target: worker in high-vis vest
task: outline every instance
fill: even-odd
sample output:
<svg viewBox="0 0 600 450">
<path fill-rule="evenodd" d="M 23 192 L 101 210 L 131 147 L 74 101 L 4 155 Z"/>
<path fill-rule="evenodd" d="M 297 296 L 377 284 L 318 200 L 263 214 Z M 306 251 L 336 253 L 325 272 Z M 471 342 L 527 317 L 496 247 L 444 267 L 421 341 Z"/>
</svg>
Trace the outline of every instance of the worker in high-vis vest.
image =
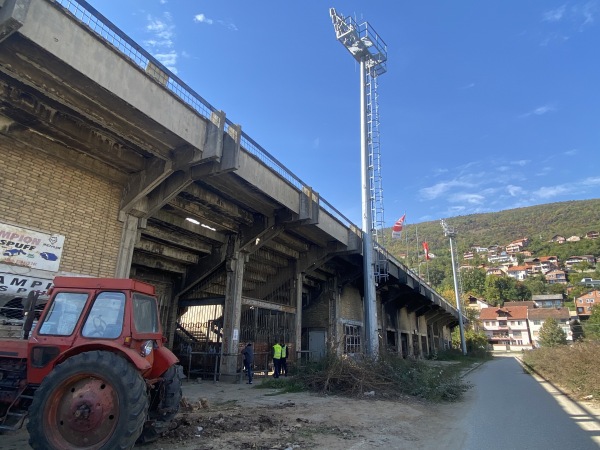
<svg viewBox="0 0 600 450">
<path fill-rule="evenodd" d="M 274 378 L 279 378 L 281 367 L 282 347 L 280 344 L 280 340 L 278 339 L 273 347 L 273 354 Z"/>
<path fill-rule="evenodd" d="M 288 373 L 287 363 L 288 349 L 287 345 L 283 343 L 282 349 L 280 367 L 280 373 L 287 377 Z"/>
</svg>

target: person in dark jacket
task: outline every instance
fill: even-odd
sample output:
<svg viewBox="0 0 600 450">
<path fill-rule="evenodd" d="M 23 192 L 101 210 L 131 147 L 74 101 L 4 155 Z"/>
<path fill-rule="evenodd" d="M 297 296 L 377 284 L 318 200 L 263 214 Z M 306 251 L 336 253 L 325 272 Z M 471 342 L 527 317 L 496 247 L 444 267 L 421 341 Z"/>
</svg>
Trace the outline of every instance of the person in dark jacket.
<svg viewBox="0 0 600 450">
<path fill-rule="evenodd" d="M 282 347 L 280 365 L 280 371 L 286 378 L 288 374 L 287 361 L 287 356 L 288 348 L 286 344 L 284 343 Z"/>
<path fill-rule="evenodd" d="M 253 369 L 254 353 L 252 343 L 248 343 L 242 352 L 243 358 L 243 363 L 245 368 L 247 372 L 248 380 L 247 384 L 252 384 L 253 374 Z"/>
</svg>

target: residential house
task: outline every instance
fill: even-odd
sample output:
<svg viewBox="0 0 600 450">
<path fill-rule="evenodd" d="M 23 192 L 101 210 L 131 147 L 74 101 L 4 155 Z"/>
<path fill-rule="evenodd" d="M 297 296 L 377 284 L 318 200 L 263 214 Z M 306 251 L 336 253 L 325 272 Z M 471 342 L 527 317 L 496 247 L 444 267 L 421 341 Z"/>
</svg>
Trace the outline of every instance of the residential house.
<svg viewBox="0 0 600 450">
<path fill-rule="evenodd" d="M 567 284 L 566 274 L 565 271 L 556 269 L 557 270 L 552 270 L 548 272 L 545 274 L 546 282 L 549 284 Z"/>
<path fill-rule="evenodd" d="M 552 237 L 549 242 L 552 242 L 562 244 L 566 241 L 565 237 L 560 235 L 556 235 Z"/>
<path fill-rule="evenodd" d="M 506 246 L 506 252 L 510 254 L 512 254 L 517 253 L 521 251 L 522 247 L 520 244 L 514 243 L 512 243 Z"/>
<path fill-rule="evenodd" d="M 482 309 L 480 313 L 480 320 L 484 331 L 493 350 L 498 350 L 509 351 L 531 349 L 532 345 L 529 333 L 527 319 L 528 306 L 516 306 L 506 307 L 499 308 L 491 307 Z"/>
<path fill-rule="evenodd" d="M 497 276 L 502 276 L 506 275 L 502 268 L 498 267 L 490 267 L 486 269 L 486 276 L 494 275 Z"/>
<path fill-rule="evenodd" d="M 563 294 L 546 294 L 542 295 L 533 295 L 532 298 L 538 308 L 560 308 L 564 306 L 564 298 Z"/>
<path fill-rule="evenodd" d="M 466 306 L 473 309 L 478 309 L 476 310 L 480 311 L 484 308 L 492 307 L 491 306 L 491 305 L 482 299 L 477 298 L 473 296 L 469 296 Z"/>
<path fill-rule="evenodd" d="M 463 253 L 463 258 L 464 260 L 468 260 L 473 259 L 474 255 L 474 253 L 470 251 L 468 252 Z"/>
<path fill-rule="evenodd" d="M 567 242 L 577 242 L 581 240 L 582 239 L 578 236 L 574 235 L 566 239 Z"/>
<path fill-rule="evenodd" d="M 570 316 L 568 308 L 533 308 L 528 310 L 528 322 L 534 347 L 539 347 L 539 332 L 545 321 L 550 318 L 554 318 L 564 332 L 568 341 L 573 341 L 573 334 L 570 325 Z"/>
<path fill-rule="evenodd" d="M 522 238 L 511 242 L 510 244 L 506 246 L 506 249 L 507 253 L 516 253 L 520 252 L 524 249 L 523 248 L 527 246 L 529 242 L 529 238 Z"/>
<path fill-rule="evenodd" d="M 488 252 L 488 248 L 486 247 L 472 246 L 471 249 L 478 253 L 481 253 Z"/>
<path fill-rule="evenodd" d="M 514 278 L 519 281 L 522 281 L 527 278 L 528 274 L 528 270 L 527 266 L 523 265 L 524 266 L 513 266 L 508 268 L 507 273 L 509 277 Z"/>
<path fill-rule="evenodd" d="M 591 310 L 594 305 L 600 305 L 600 290 L 594 290 L 575 298 L 575 304 L 579 317 L 583 320 L 588 319 L 591 314 Z"/>
<path fill-rule="evenodd" d="M 586 234 L 584 237 L 586 239 L 598 239 L 598 238 L 600 235 L 600 233 L 596 231 L 591 231 L 587 233 Z"/>
<path fill-rule="evenodd" d="M 529 309 L 537 307 L 537 306 L 534 301 L 507 301 L 509 302 L 504 302 L 504 307 L 525 306 Z"/>
<path fill-rule="evenodd" d="M 600 280 L 595 280 L 591 278 L 587 277 L 589 278 L 583 278 L 580 280 L 582 281 L 577 284 L 584 285 L 590 287 L 600 286 Z"/>
<path fill-rule="evenodd" d="M 580 263 L 587 263 L 591 266 L 594 266 L 596 263 L 596 259 L 594 255 L 582 255 L 580 256 L 572 256 L 568 258 L 565 262 L 565 269 L 569 270 L 573 270 L 574 266 Z"/>
<path fill-rule="evenodd" d="M 496 254 L 490 254 L 487 259 L 490 263 L 494 264 L 505 263 L 511 263 L 516 264 L 517 260 L 516 256 L 508 254 L 505 250 L 501 252 Z"/>
</svg>

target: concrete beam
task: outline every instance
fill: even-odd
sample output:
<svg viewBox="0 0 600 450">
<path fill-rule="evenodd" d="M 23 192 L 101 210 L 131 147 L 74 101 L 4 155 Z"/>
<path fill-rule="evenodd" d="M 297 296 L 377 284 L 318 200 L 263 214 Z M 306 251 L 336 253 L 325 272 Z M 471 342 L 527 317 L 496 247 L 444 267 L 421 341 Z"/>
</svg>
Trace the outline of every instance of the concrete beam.
<svg viewBox="0 0 600 450">
<path fill-rule="evenodd" d="M 185 274 L 187 270 L 187 265 L 183 264 L 177 263 L 173 261 L 158 257 L 154 255 L 145 254 L 140 252 L 135 252 L 132 259 L 132 264 L 144 266 L 152 269 L 156 269 L 171 272 L 182 274 Z"/>
<path fill-rule="evenodd" d="M 184 197 L 178 196 L 171 199 L 168 203 L 169 206 L 181 212 L 185 215 L 195 218 L 201 222 L 218 230 L 225 230 L 238 233 L 239 229 L 239 223 L 231 219 L 226 218 L 204 206 L 185 199 Z"/>
<path fill-rule="evenodd" d="M 65 13 L 52 2 L 36 1 L 31 3 L 25 22 L 18 31 L 25 37 L 115 96 L 123 100 L 134 108 L 164 127 L 191 145 L 200 149 L 205 140 L 207 121 L 151 77 L 146 72 L 111 46 L 106 44 L 94 33 L 76 19 Z"/>
<path fill-rule="evenodd" d="M 198 262 L 198 255 L 196 254 L 153 241 L 150 241 L 142 238 L 135 246 L 135 250 L 140 250 L 154 255 L 158 255 L 164 258 L 185 264 L 194 264 Z"/>
<path fill-rule="evenodd" d="M 203 238 L 204 239 L 220 244 L 227 242 L 227 236 L 219 232 L 215 231 L 193 224 L 181 217 L 162 210 L 153 215 L 152 219 L 181 229 Z"/>
<path fill-rule="evenodd" d="M 197 238 L 195 239 L 190 236 L 183 235 L 173 231 L 166 234 L 164 230 L 152 225 L 147 225 L 141 232 L 142 236 L 146 236 L 161 240 L 169 244 L 204 254 L 210 254 L 212 251 L 212 246 L 202 241 Z"/>
<path fill-rule="evenodd" d="M 146 161 L 146 167 L 141 171 L 130 176 L 128 182 L 123 191 L 120 208 L 122 212 L 128 213 L 134 207 L 135 203 L 149 194 L 154 189 L 173 173 L 172 163 L 158 158 L 152 158 Z M 148 217 L 147 212 L 144 216 Z"/>
<path fill-rule="evenodd" d="M 0 11 L 0 43 L 20 28 L 21 28 L 25 21 L 31 0 L 5 0 Z"/>
<path fill-rule="evenodd" d="M 269 302 L 261 301 L 262 300 L 246 297 L 242 297 L 242 304 L 249 306 L 253 306 L 259 308 L 276 311 L 284 312 L 294 314 L 296 313 L 296 307 L 277 304 Z"/>
</svg>

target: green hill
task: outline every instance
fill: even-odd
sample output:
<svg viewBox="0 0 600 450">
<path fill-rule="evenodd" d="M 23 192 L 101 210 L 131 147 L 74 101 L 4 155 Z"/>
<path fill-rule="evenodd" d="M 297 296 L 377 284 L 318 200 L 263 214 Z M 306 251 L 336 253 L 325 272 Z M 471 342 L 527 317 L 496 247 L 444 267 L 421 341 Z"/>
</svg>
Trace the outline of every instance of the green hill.
<svg viewBox="0 0 600 450">
<path fill-rule="evenodd" d="M 539 247 L 556 235 L 561 235 L 567 238 L 574 235 L 582 237 L 589 231 L 600 231 L 600 199 L 573 201 L 546 204 L 491 213 L 466 215 L 446 219 L 446 223 L 457 231 L 456 244 L 460 254 L 473 246 L 489 247 L 494 244 L 504 246 L 517 239 L 527 237 Z M 408 224 L 404 226 L 401 239 L 391 239 L 391 228 L 385 230 L 385 246 L 396 258 L 408 253 L 409 257 L 414 258 L 418 249 L 422 256 L 423 252 L 420 242 L 428 241 L 430 252 L 436 255 L 448 254 L 448 241 L 438 220 L 415 224 Z M 569 243 L 569 247 L 579 243 Z"/>
<path fill-rule="evenodd" d="M 475 259 L 463 261 L 463 253 L 476 246 L 488 248 L 493 245 L 505 246 L 518 239 L 529 238 L 529 244 L 524 250 L 531 252 L 532 256 L 556 256 L 562 264 L 571 256 L 593 255 L 600 260 L 600 239 L 582 239 L 577 242 L 567 242 L 560 244 L 550 241 L 556 234 L 567 238 L 575 235 L 581 237 L 591 231 L 600 231 L 600 199 L 547 204 L 492 213 L 460 216 L 445 220 L 447 225 L 456 231 L 455 243 L 459 264 L 468 264 L 475 267 L 490 266 L 486 253 L 475 253 Z M 448 237 L 444 236 L 443 229 L 439 221 L 405 225 L 401 239 L 391 239 L 391 228 L 384 231 L 385 246 L 391 253 L 420 275 L 449 300 L 453 300 L 453 279 Z M 532 294 L 567 293 L 567 287 L 563 284 L 546 284 L 544 276 L 532 276 L 520 283 L 512 278 L 485 277 L 485 270 L 461 271 L 463 293 L 483 297 L 493 304 L 501 304 L 505 301 L 530 299 Z M 567 280 L 577 287 L 570 293 L 570 297 L 581 294 L 586 287 L 576 285 L 586 270 L 586 276 L 600 277 L 600 263 L 595 270 L 590 265 L 578 266 L 576 273 L 567 273 Z M 436 256 L 425 262 L 422 241 L 429 243 L 429 252 Z M 521 262 L 525 255 L 520 255 Z"/>
</svg>

